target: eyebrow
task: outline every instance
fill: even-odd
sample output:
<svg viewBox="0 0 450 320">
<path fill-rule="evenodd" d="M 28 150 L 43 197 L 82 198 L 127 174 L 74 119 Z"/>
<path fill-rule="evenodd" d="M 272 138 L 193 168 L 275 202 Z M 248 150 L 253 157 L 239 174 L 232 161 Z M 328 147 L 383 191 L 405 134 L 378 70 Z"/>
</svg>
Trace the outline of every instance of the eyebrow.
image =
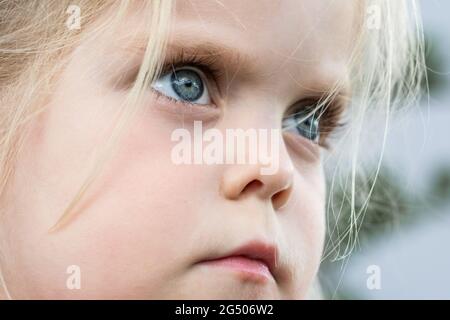
<svg viewBox="0 0 450 320">
<path fill-rule="evenodd" d="M 227 75 L 227 82 L 232 81 L 237 75 L 248 78 L 255 77 L 260 77 L 266 74 L 259 71 L 260 67 L 256 62 L 258 58 L 233 46 L 222 43 L 215 42 L 209 39 L 205 39 L 200 36 L 196 37 L 188 37 L 183 34 L 178 34 L 168 40 L 166 53 L 164 59 L 169 61 L 181 54 L 188 56 L 194 56 L 214 60 L 214 64 L 218 64 L 224 71 Z M 317 75 L 308 76 L 308 78 L 302 86 L 294 78 L 292 72 L 287 72 L 288 80 L 295 82 L 302 90 L 307 97 L 316 96 L 325 96 L 332 91 L 335 91 L 332 96 L 332 100 L 347 100 L 351 95 L 351 91 L 348 80 L 342 81 L 341 85 L 337 85 L 337 80 L 325 81 L 321 80 L 320 73 L 327 72 L 317 67 Z M 144 52 L 148 38 L 140 38 L 135 38 L 131 43 L 131 49 L 137 49 Z"/>
<path fill-rule="evenodd" d="M 222 68 L 231 73 L 237 73 L 250 76 L 256 74 L 258 68 L 255 62 L 257 58 L 233 46 L 222 43 L 218 43 L 209 39 L 202 38 L 201 36 L 195 37 L 189 37 L 189 40 L 185 40 L 188 38 L 182 34 L 178 34 L 169 39 L 166 50 L 164 59 L 169 60 L 182 52 L 188 56 L 193 55 L 207 59 L 213 59 L 218 63 L 220 63 Z M 137 50 L 141 52 L 144 51 L 147 44 L 148 38 L 136 36 L 128 43 L 125 49 L 134 51 Z"/>
<path fill-rule="evenodd" d="M 257 58 L 247 53 L 242 51 L 235 47 L 232 47 L 222 43 L 217 43 L 207 40 L 195 42 L 188 41 L 189 43 L 177 41 L 174 41 L 168 44 L 167 56 L 170 57 L 171 54 L 176 54 L 181 52 L 187 56 L 192 56 L 209 61 L 223 71 L 223 74 L 226 76 L 227 82 L 232 82 L 238 75 L 242 78 L 249 78 L 257 76 L 258 72 L 258 67 L 256 63 Z"/>
</svg>

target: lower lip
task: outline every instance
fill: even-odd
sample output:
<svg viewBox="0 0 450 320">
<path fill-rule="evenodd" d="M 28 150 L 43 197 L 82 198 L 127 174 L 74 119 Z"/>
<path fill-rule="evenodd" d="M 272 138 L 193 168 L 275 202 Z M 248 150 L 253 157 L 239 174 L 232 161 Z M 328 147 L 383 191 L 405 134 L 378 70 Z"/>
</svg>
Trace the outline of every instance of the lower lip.
<svg viewBox="0 0 450 320">
<path fill-rule="evenodd" d="M 242 256 L 232 256 L 203 262 L 208 265 L 228 268 L 233 269 L 241 273 L 244 278 L 250 280 L 259 280 L 263 279 L 265 280 L 269 279 L 273 277 L 267 265 L 262 261 Z"/>
</svg>

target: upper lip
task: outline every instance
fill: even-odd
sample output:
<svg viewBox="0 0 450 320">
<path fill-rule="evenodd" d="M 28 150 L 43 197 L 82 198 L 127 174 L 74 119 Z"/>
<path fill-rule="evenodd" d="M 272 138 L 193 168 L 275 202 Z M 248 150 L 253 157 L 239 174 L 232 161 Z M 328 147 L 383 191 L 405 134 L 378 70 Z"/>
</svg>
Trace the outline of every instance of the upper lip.
<svg viewBox="0 0 450 320">
<path fill-rule="evenodd" d="M 260 241 L 251 241 L 226 254 L 209 260 L 221 259 L 234 256 L 242 256 L 247 258 L 261 261 L 268 266 L 268 268 L 275 280 L 277 279 L 278 271 L 278 251 L 276 246 L 272 244 L 266 242 Z"/>
</svg>

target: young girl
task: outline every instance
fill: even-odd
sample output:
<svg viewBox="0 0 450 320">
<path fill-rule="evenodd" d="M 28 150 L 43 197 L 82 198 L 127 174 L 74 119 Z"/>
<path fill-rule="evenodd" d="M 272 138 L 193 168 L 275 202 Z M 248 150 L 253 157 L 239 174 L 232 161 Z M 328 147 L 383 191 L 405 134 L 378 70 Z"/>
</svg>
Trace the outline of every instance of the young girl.
<svg viewBox="0 0 450 320">
<path fill-rule="evenodd" d="M 1 278 L 0 297 L 6 299 L 235 299 L 247 298 L 300 299 L 310 297 L 323 252 L 326 229 L 326 184 L 323 154 L 343 152 L 342 141 L 351 141 L 352 176 L 355 181 L 359 141 L 368 112 L 382 109 L 387 119 L 380 132 L 388 130 L 390 110 L 401 100 L 416 97 L 423 67 L 421 33 L 414 1 L 251 0 L 130 1 L 74 0 L 20 0 L 0 2 L 0 257 Z M 362 214 L 352 209 L 348 233 Z"/>
</svg>

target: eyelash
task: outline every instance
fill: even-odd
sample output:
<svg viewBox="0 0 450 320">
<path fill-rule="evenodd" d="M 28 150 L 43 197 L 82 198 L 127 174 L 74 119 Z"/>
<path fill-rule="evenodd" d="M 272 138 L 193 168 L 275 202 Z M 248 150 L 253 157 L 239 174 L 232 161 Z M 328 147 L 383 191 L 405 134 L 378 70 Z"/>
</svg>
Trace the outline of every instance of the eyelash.
<svg viewBox="0 0 450 320">
<path fill-rule="evenodd" d="M 201 55 L 197 53 L 188 54 L 182 49 L 174 56 L 167 59 L 163 65 L 162 70 L 162 75 L 170 71 L 175 70 L 182 67 L 189 66 L 195 67 L 199 69 L 208 76 L 211 76 L 211 80 L 218 82 L 219 80 L 224 74 L 223 68 L 221 68 L 217 65 L 218 61 L 218 56 L 213 54 L 209 55 Z"/>
<path fill-rule="evenodd" d="M 189 66 L 197 68 L 203 72 L 209 80 L 215 81 L 215 83 L 219 83 L 224 74 L 224 70 L 217 65 L 218 61 L 218 55 L 202 55 L 195 53 L 187 53 L 181 49 L 177 55 L 167 58 L 162 67 L 161 72 L 161 76 L 171 71 L 182 67 Z M 319 142 L 310 141 L 317 144 L 327 150 L 332 149 L 327 139 L 331 133 L 335 132 L 337 128 L 342 128 L 346 126 L 347 122 L 342 120 L 341 116 L 345 107 L 342 103 L 332 102 L 318 109 L 312 116 L 319 115 Z M 321 97 L 314 97 L 310 98 L 306 98 L 295 105 L 301 105 L 292 109 L 287 116 L 283 117 L 283 120 L 294 115 L 299 112 L 310 112 L 316 108 L 321 101 Z M 175 99 L 167 96 L 153 89 L 158 99 L 166 99 L 175 104 L 192 106 L 197 105 L 194 103 Z"/>
<path fill-rule="evenodd" d="M 346 121 L 341 118 L 345 107 L 342 103 L 334 102 L 329 103 L 317 108 L 321 101 L 322 97 L 313 97 L 311 98 L 307 98 L 296 104 L 297 106 L 288 111 L 288 115 L 282 118 L 284 119 L 295 116 L 298 113 L 304 113 L 312 117 L 319 118 L 319 142 L 312 141 L 310 142 L 315 143 L 327 150 L 332 149 L 327 138 L 338 129 L 342 129 L 347 125 Z"/>
</svg>

